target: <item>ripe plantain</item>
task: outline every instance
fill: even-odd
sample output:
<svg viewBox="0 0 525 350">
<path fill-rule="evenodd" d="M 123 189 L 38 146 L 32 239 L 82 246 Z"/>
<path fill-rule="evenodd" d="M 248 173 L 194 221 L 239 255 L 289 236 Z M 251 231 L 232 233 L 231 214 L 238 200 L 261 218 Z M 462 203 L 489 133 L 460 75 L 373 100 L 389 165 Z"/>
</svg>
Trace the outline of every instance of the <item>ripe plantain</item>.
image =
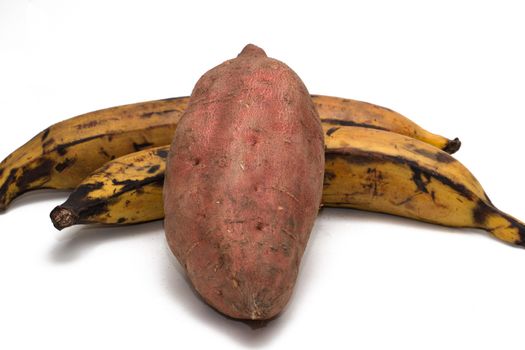
<svg viewBox="0 0 525 350">
<path fill-rule="evenodd" d="M 11 154 L 0 163 L 0 211 L 4 210 L 12 200 L 26 191 L 44 188 L 64 189 L 75 188 L 84 177 L 110 160 L 143 149 L 170 144 L 177 123 L 186 106 L 187 98 L 175 98 L 115 107 L 82 115 L 58 123 L 46 129 Z"/>
<path fill-rule="evenodd" d="M 450 140 L 442 136 L 434 134 L 422 128 L 411 120 L 398 113 L 387 108 L 365 102 L 328 96 L 312 95 L 312 98 L 321 118 L 323 124 L 330 124 L 346 126 L 353 126 L 364 127 L 392 132 L 411 137 L 432 145 L 450 154 L 452 154 L 459 150 L 461 143 L 459 139 Z"/>
<path fill-rule="evenodd" d="M 518 245 L 525 245 L 525 224 L 495 208 L 474 176 L 460 163 L 448 154 L 423 142 L 398 134 L 369 128 L 325 125 L 326 160 L 323 205 L 330 207 L 345 207 L 391 214 L 446 226 L 482 228 L 488 231 L 501 240 Z M 52 211 L 51 218 L 56 228 L 60 229 L 79 223 L 122 223 L 129 224 L 158 219 L 164 216 L 162 205 L 162 183 L 168 146 L 128 155 L 109 163 L 84 180 L 66 202 Z M 137 211 L 148 207 L 148 214 L 144 215 Z"/>
<path fill-rule="evenodd" d="M 60 230 L 71 225 L 92 223 L 121 224 L 137 223 L 160 219 L 164 217 L 162 194 L 166 161 L 170 146 L 163 146 L 129 154 L 109 162 L 88 176 L 70 195 L 65 203 L 55 208 L 50 215 L 56 228 Z"/>
<path fill-rule="evenodd" d="M 345 207 L 386 213 L 450 227 L 467 227 L 484 229 L 500 240 L 525 247 L 525 224 L 498 209 L 494 206 L 477 180 L 464 165 L 448 154 L 422 142 L 402 135 L 376 130 L 357 128 L 333 128 L 325 128 L 326 158 L 323 204 L 328 207 Z"/>
<path fill-rule="evenodd" d="M 120 156 L 143 149 L 170 144 L 177 124 L 187 106 L 188 96 L 119 106 L 89 113 L 60 122 L 46 129 L 11 154 L 0 163 L 0 211 L 4 211 L 11 201 L 23 193 L 31 190 L 44 188 L 67 189 L 76 187 L 84 177 L 108 161 Z M 407 118 L 386 108 L 358 101 L 326 96 L 312 96 L 324 124 L 334 125 L 351 125 L 391 131 L 417 138 L 453 153 L 461 146 L 458 139 L 450 140 L 426 131 Z"/>
</svg>

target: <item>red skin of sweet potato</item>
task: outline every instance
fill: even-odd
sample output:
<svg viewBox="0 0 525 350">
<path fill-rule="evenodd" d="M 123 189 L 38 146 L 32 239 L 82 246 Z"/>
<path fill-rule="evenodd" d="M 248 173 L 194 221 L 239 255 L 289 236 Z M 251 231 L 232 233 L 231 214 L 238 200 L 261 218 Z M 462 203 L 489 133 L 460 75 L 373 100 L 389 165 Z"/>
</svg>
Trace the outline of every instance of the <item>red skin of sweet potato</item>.
<svg viewBox="0 0 525 350">
<path fill-rule="evenodd" d="M 283 309 L 290 297 L 297 277 L 301 258 L 307 243 L 321 201 L 324 167 L 324 139 L 319 117 L 306 88 L 298 76 L 284 63 L 267 57 L 263 50 L 250 44 L 234 59 L 225 62 L 209 71 L 199 79 L 192 93 L 189 105 L 177 128 L 168 159 L 164 190 L 165 228 L 169 247 L 185 269 L 192 284 L 205 301 L 219 311 L 231 317 L 241 319 L 271 319 Z"/>
</svg>

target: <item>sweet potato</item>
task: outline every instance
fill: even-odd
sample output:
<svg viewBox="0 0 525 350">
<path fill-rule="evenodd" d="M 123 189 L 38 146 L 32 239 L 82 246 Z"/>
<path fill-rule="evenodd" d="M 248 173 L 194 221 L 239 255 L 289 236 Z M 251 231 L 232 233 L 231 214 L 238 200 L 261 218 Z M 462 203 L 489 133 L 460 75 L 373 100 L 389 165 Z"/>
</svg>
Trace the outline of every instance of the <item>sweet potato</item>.
<svg viewBox="0 0 525 350">
<path fill-rule="evenodd" d="M 324 166 L 324 141 L 319 117 L 307 90 L 300 78 L 284 63 L 267 57 L 263 50 L 250 44 L 234 59 L 225 62 L 204 74 L 194 87 L 188 107 L 176 131 L 168 160 L 164 189 L 165 227 L 168 244 L 180 263 L 184 266 L 192 284 L 207 303 L 228 316 L 241 319 L 268 319 L 278 314 L 290 298 L 297 276 L 300 262 L 321 201 Z"/>
</svg>

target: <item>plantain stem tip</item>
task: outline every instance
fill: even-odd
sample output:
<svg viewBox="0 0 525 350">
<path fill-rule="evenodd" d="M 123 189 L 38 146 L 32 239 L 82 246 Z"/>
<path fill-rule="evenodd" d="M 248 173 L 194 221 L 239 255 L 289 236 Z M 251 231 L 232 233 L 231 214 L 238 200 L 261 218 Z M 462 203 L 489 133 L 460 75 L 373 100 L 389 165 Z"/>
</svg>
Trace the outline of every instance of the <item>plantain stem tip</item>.
<svg viewBox="0 0 525 350">
<path fill-rule="evenodd" d="M 461 146 L 461 141 L 456 137 L 455 139 L 451 140 L 449 140 L 443 150 L 448 153 L 451 154 L 452 154 L 459 150 Z"/>
<path fill-rule="evenodd" d="M 77 220 L 77 216 L 70 210 L 60 206 L 58 206 L 52 210 L 50 214 L 51 221 L 52 221 L 54 226 L 57 230 L 61 230 L 72 225 L 76 224 Z"/>
</svg>

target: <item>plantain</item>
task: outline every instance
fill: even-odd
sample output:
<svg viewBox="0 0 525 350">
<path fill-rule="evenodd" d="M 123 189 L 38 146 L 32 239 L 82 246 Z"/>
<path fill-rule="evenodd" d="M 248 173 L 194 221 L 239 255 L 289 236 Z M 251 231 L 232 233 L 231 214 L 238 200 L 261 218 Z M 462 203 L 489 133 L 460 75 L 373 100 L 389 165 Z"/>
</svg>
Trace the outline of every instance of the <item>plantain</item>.
<svg viewBox="0 0 525 350">
<path fill-rule="evenodd" d="M 500 240 L 518 245 L 525 245 L 525 227 L 523 223 L 499 210 L 493 205 L 476 179 L 461 163 L 445 152 L 418 140 L 387 131 L 358 127 L 324 125 L 326 149 L 325 177 L 323 195 L 323 205 L 329 207 L 344 207 L 386 213 L 446 226 L 480 228 L 488 231 Z M 79 223 L 129 224 L 158 219 L 164 216 L 162 205 L 162 185 L 166 157 L 169 145 L 152 150 L 134 153 L 110 162 L 87 178 L 82 183 L 63 204 L 52 211 L 51 218 L 56 228 L 60 229 Z M 147 216 L 140 210 L 148 210 Z"/>
<path fill-rule="evenodd" d="M 55 208 L 50 215 L 55 227 L 60 230 L 71 225 L 93 223 L 116 224 L 126 224 L 144 222 L 160 219 L 164 216 L 162 198 L 162 193 L 166 161 L 170 146 L 162 146 L 129 154 L 109 162 L 104 165 L 82 181 L 79 185 L 70 195 L 65 203 Z"/>
<path fill-rule="evenodd" d="M 344 207 L 386 213 L 450 227 L 464 227 L 484 229 L 500 240 L 513 244 L 525 246 L 525 224 L 511 216 L 501 211 L 494 206 L 478 181 L 465 166 L 447 153 L 420 141 L 401 135 L 383 131 L 359 128 L 325 128 L 326 153 L 325 176 L 323 195 L 323 204 L 328 207 Z"/>
<path fill-rule="evenodd" d="M 461 143 L 458 138 L 451 140 L 439 135 L 434 134 L 424 129 L 406 117 L 390 109 L 369 103 L 350 99 L 346 99 L 328 96 L 312 95 L 314 103 L 324 124 L 329 124 L 345 126 L 356 126 L 388 131 L 414 138 L 434 146 L 450 154 L 452 154 L 459 150 Z"/>
<path fill-rule="evenodd" d="M 31 190 L 44 188 L 65 189 L 75 188 L 87 175 L 107 162 L 120 156 L 145 149 L 170 143 L 178 121 L 187 104 L 187 98 L 175 98 L 110 108 L 89 113 L 60 122 L 46 129 L 12 153 L 0 163 L 0 211 L 5 209 L 12 200 L 23 193 Z"/>
<path fill-rule="evenodd" d="M 51 126 L 43 131 L 11 154 L 0 163 L 0 211 L 5 210 L 11 201 L 23 193 L 31 190 L 44 188 L 71 189 L 78 185 L 84 177 L 110 160 L 123 155 L 153 147 L 170 144 L 177 124 L 188 103 L 188 97 L 179 97 L 120 106 L 101 110 L 74 117 Z M 407 118 L 386 108 L 359 101 L 325 96 L 312 96 L 324 124 L 331 125 L 351 125 L 396 132 L 417 138 L 453 153 L 461 146 L 458 139 L 450 140 L 426 131 Z"/>
</svg>

